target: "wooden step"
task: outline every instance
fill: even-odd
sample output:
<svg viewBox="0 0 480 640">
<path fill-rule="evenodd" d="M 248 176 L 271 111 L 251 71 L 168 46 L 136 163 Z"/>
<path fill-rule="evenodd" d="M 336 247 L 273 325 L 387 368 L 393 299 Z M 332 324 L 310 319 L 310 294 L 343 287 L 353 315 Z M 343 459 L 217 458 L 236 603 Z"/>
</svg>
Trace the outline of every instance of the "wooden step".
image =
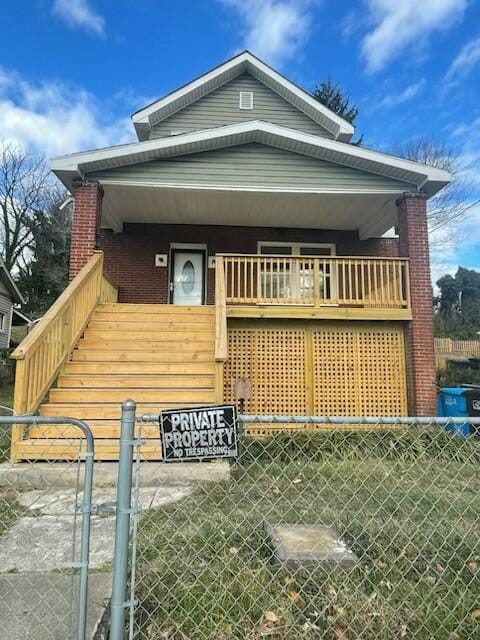
<svg viewBox="0 0 480 640">
<path fill-rule="evenodd" d="M 55 439 L 64 438 L 84 438 L 82 432 L 77 428 L 71 425 L 65 424 L 64 425 L 46 426 L 34 426 L 29 429 L 28 433 L 28 437 L 32 439 L 37 438 L 51 438 Z M 116 438 L 120 438 L 120 421 L 97 421 L 88 421 L 88 423 L 95 439 Z M 159 424 L 144 424 L 135 426 L 135 435 L 144 438 L 159 438 Z"/>
<path fill-rule="evenodd" d="M 39 412 L 41 416 L 50 416 L 67 417 L 85 420 L 89 425 L 91 421 L 106 420 L 119 420 L 121 413 L 121 404 L 117 402 L 111 404 L 105 403 L 68 403 L 48 403 L 41 405 Z M 137 416 L 145 414 L 155 414 L 167 409 L 184 408 L 200 406 L 207 404 L 205 401 L 197 402 L 184 402 L 186 401 L 174 402 L 138 402 L 136 412 Z"/>
<path fill-rule="evenodd" d="M 148 321 L 143 320 L 138 322 L 120 321 L 102 321 L 94 319 L 89 323 L 87 331 L 90 333 L 94 330 L 108 332 L 132 332 L 135 339 L 142 336 L 146 332 L 151 332 L 156 334 L 162 332 L 171 333 L 184 332 L 195 336 L 199 332 L 205 332 L 214 333 L 214 326 L 213 322 L 189 322 L 184 319 L 176 321 Z"/>
<path fill-rule="evenodd" d="M 116 363 L 120 362 L 129 363 L 159 363 L 163 364 L 176 363 L 212 363 L 214 358 L 214 354 L 212 349 L 198 350 L 179 349 L 174 351 L 166 349 L 154 350 L 136 350 L 133 348 L 130 350 L 102 350 L 98 349 L 92 350 L 82 345 L 74 351 L 72 357 L 74 363 L 78 362 L 101 363 Z"/>
<path fill-rule="evenodd" d="M 57 388 L 51 390 L 49 398 L 50 403 L 118 403 L 131 398 L 137 402 L 150 403 L 158 402 L 164 404 L 169 402 L 182 403 L 206 403 L 215 402 L 215 389 L 157 389 L 153 388 L 135 389 L 128 388 L 122 389 L 67 389 Z"/>
<path fill-rule="evenodd" d="M 112 389 L 124 388 L 129 389 L 153 389 L 157 390 L 168 389 L 211 389 L 214 385 L 214 376 L 206 374 L 202 375 L 178 374 L 167 373 L 158 375 L 154 374 L 146 375 L 136 374 L 117 374 L 99 375 L 95 374 L 73 375 L 64 374 L 59 377 L 58 382 L 58 388 Z"/>
<path fill-rule="evenodd" d="M 181 362 L 82 362 L 76 361 L 67 363 L 64 368 L 64 373 L 68 375 L 91 374 L 105 375 L 126 374 L 188 374 L 192 375 L 207 374 L 214 375 L 215 366 L 212 361 L 206 362 L 193 361 Z"/>
<path fill-rule="evenodd" d="M 104 340 L 113 341 L 122 341 L 129 340 L 133 345 L 143 341 L 159 341 L 164 343 L 181 341 L 184 342 L 197 343 L 212 342 L 214 338 L 214 334 L 212 330 L 200 331 L 178 331 L 173 330 L 137 331 L 110 330 L 92 329 L 89 328 L 85 333 L 85 340 L 92 341 L 100 341 Z"/>
<path fill-rule="evenodd" d="M 105 304 L 99 304 L 96 308 L 96 312 L 127 313 L 158 314 L 181 313 L 185 314 L 189 313 L 211 315 L 215 314 L 215 305 L 209 305 L 188 306 L 164 304 L 145 304 L 123 303 L 107 303 Z"/>
<path fill-rule="evenodd" d="M 168 313 L 150 313 L 130 312 L 118 311 L 114 312 L 108 311 L 95 311 L 92 317 L 92 321 L 109 322 L 165 322 L 186 322 L 195 324 L 198 323 L 214 323 L 214 318 L 213 314 L 198 313 L 192 312 L 176 312 L 172 311 Z"/>
<path fill-rule="evenodd" d="M 83 439 L 43 439 L 40 438 L 24 440 L 17 445 L 17 455 L 19 459 L 26 460 L 74 460 L 78 459 L 79 452 L 85 452 L 85 443 Z M 119 443 L 118 439 L 103 439 L 95 442 L 95 448 L 94 459 L 98 461 L 103 461 L 118 460 L 119 454 Z M 141 456 L 142 460 L 161 460 L 161 449 L 160 440 L 153 439 L 143 444 L 141 450 Z"/>
<path fill-rule="evenodd" d="M 81 340 L 78 346 L 79 349 L 97 349 L 105 351 L 183 351 L 187 352 L 205 350 L 209 350 L 213 353 L 213 339 L 210 337 L 204 340 L 183 339 L 161 340 L 114 340 L 110 339 L 106 340 L 94 340 L 89 337 Z"/>
</svg>

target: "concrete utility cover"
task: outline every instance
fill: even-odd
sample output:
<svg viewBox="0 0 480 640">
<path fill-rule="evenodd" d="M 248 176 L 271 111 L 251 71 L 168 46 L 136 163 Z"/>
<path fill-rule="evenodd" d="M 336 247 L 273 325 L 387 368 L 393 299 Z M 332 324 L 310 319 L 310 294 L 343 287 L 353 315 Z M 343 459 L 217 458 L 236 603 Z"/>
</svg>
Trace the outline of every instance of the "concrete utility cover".
<svg viewBox="0 0 480 640">
<path fill-rule="evenodd" d="M 293 567 L 311 566 L 317 564 L 339 565 L 343 567 L 352 567 L 358 562 L 357 558 L 341 539 L 336 530 L 332 527 L 305 525 L 290 525 L 284 524 L 274 525 L 266 524 L 266 530 L 274 548 L 275 559 L 281 564 Z"/>
<path fill-rule="evenodd" d="M 0 603 L 1 637 L 7 640 L 65 640 L 76 637 L 77 615 L 71 615 L 73 598 L 73 611 L 78 598 L 78 578 L 58 573 L 23 573 L 0 575 Z M 92 640 L 104 615 L 106 603 L 110 597 L 112 578 L 110 573 L 93 573 L 89 578 L 88 614 L 86 640 Z"/>
</svg>

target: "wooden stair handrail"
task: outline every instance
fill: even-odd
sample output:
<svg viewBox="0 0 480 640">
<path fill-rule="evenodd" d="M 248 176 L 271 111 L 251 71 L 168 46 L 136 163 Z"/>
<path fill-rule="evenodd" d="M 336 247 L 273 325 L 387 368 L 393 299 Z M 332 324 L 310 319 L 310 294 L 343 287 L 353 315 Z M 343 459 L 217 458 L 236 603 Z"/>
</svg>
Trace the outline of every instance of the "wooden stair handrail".
<svg viewBox="0 0 480 640">
<path fill-rule="evenodd" d="M 15 350 L 11 357 L 16 360 L 16 372 L 14 398 L 14 411 L 17 415 L 35 413 L 82 334 L 95 308 L 101 299 L 113 301 L 116 294 L 113 287 L 103 276 L 103 252 L 97 250 L 89 261 L 71 282 L 39 322 Z M 11 459 L 16 461 L 16 446 L 23 438 L 23 427 L 15 426 L 12 432 Z"/>
<path fill-rule="evenodd" d="M 101 251 L 98 251 L 74 278 L 41 319 L 33 328 L 30 332 L 11 354 L 11 358 L 18 360 L 26 357 L 28 353 L 46 332 L 52 320 L 60 314 L 64 310 L 78 290 L 82 287 L 87 277 L 98 267 L 99 263 L 103 263 L 103 255 Z"/>
</svg>

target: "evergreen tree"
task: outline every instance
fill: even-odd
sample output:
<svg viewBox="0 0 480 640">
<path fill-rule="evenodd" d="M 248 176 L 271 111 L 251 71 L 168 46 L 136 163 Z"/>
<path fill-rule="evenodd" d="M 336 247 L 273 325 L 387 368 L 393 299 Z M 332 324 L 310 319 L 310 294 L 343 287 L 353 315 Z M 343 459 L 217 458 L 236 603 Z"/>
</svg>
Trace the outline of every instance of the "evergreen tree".
<svg viewBox="0 0 480 640">
<path fill-rule="evenodd" d="M 436 282 L 439 289 L 439 295 L 435 300 L 436 310 L 435 317 L 436 331 L 437 335 L 445 336 L 458 339 L 476 339 L 480 330 L 480 272 L 460 267 L 455 276 L 445 275 Z"/>
<path fill-rule="evenodd" d="M 49 308 L 62 292 L 68 283 L 71 222 L 72 213 L 70 205 L 61 208 L 59 205 L 63 198 L 59 197 L 56 204 L 50 206 L 47 211 L 35 211 L 29 224 L 32 240 L 29 247 L 30 251 L 29 259 L 19 268 L 18 285 L 26 301 L 26 305 L 21 309 L 33 317 L 39 317 Z"/>
<path fill-rule="evenodd" d="M 358 108 L 350 100 L 343 91 L 339 84 L 332 81 L 333 80 L 329 77 L 316 87 L 312 95 L 316 99 L 332 111 L 352 124 L 354 123 L 358 115 Z"/>
</svg>

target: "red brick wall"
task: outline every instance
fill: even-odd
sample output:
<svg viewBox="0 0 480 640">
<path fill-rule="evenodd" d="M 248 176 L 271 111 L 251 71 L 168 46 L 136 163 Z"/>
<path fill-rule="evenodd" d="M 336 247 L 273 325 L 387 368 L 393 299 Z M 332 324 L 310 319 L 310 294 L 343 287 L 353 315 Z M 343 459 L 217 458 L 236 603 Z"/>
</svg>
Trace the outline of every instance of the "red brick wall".
<svg viewBox="0 0 480 640">
<path fill-rule="evenodd" d="M 436 415 L 436 377 L 433 332 L 432 288 L 431 284 L 426 207 L 426 195 L 417 193 L 406 193 L 397 203 L 398 211 L 399 245 L 400 255 L 410 258 L 410 285 L 412 312 L 413 320 L 409 322 L 405 332 L 407 371 L 407 380 L 409 395 L 409 409 L 411 415 L 422 416 Z"/>
<path fill-rule="evenodd" d="M 123 233 L 115 234 L 109 231 L 102 232 L 102 245 L 105 256 L 105 269 L 107 273 L 119 287 L 119 302 L 156 303 L 166 303 L 168 299 L 168 268 L 156 267 L 154 263 L 155 253 L 168 254 L 171 243 L 194 243 L 207 245 L 209 256 L 218 253 L 257 253 L 257 241 L 331 243 L 336 243 L 336 251 L 338 255 L 375 256 L 398 257 L 398 242 L 396 238 L 373 239 L 360 241 L 357 232 L 297 229 L 244 227 L 146 224 L 125 224 Z M 207 283 L 207 303 L 214 303 L 214 270 L 209 268 Z"/>
<path fill-rule="evenodd" d="M 79 182 L 74 184 L 72 189 L 74 197 L 74 210 L 72 226 L 72 233 L 70 263 L 70 280 L 74 277 L 88 261 L 93 254 L 97 243 L 97 231 L 100 225 L 101 207 L 103 192 L 99 184 L 94 182 Z"/>
</svg>

